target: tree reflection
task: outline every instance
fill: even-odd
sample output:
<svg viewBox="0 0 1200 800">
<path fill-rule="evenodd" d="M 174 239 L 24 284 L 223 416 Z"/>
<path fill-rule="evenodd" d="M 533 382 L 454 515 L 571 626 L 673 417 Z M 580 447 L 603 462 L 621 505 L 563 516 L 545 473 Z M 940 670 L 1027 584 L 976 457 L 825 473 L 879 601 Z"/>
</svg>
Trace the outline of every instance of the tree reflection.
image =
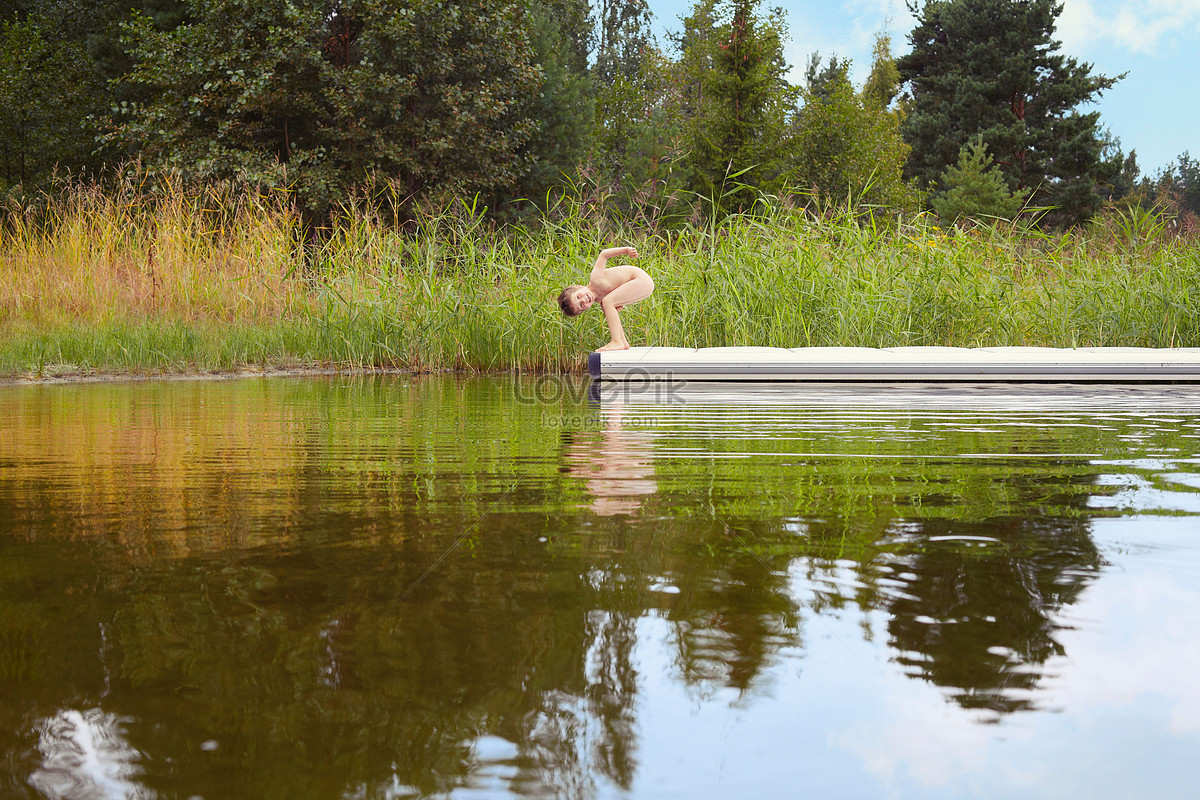
<svg viewBox="0 0 1200 800">
<path fill-rule="evenodd" d="M 948 689 L 962 707 L 1008 713 L 1035 707 L 1034 691 L 1049 657 L 1066 654 L 1055 636 L 1062 626 L 1057 618 L 1063 607 L 1076 602 L 1083 589 L 1097 577 L 1102 561 L 1083 519 L 1020 519 L 1008 518 L 978 522 L 927 520 L 906 527 L 905 536 L 917 538 L 915 546 L 895 560 L 894 566 L 905 574 L 903 596 L 885 603 L 891 614 L 887 627 L 899 661 L 917 675 Z"/>
<path fill-rule="evenodd" d="M 745 694 L 750 691 L 755 681 L 770 666 L 781 647 L 799 645 L 799 605 L 791 595 L 786 576 L 787 559 L 775 557 L 772 564 L 748 549 L 754 538 L 747 531 L 738 536 L 722 524 L 719 535 L 727 543 L 732 542 L 732 549 L 712 551 L 722 553 L 721 561 L 701 570 L 690 570 L 680 578 L 682 593 L 670 616 L 677 629 L 678 665 L 685 680 L 702 685 L 727 686 Z"/>
</svg>

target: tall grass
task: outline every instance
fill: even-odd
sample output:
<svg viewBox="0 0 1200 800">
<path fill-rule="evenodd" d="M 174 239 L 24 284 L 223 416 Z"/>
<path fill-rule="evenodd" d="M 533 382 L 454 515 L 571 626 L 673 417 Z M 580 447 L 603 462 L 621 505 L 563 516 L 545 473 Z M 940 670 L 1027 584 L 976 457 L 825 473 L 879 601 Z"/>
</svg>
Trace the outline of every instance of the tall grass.
<svg viewBox="0 0 1200 800">
<path fill-rule="evenodd" d="M 534 224 L 497 228 L 475 204 L 459 201 L 421 210 L 414 222 L 399 229 L 364 203 L 348 208 L 341 226 L 316 249 L 302 246 L 295 216 L 278 197 L 230 199 L 219 192 L 169 188 L 163 192 L 79 190 L 51 203 L 39 217 L 11 208 L 0 225 L 0 374 L 53 370 L 182 371 L 321 365 L 350 368 L 573 370 L 583 366 L 585 353 L 608 339 L 599 312 L 565 320 L 553 300 L 563 285 L 582 281 L 601 246 L 635 243 L 658 286 L 653 297 L 622 312 L 632 343 L 681 346 L 898 346 L 903 345 L 1200 346 L 1200 242 L 1170 236 L 1154 215 L 1113 215 L 1086 229 L 1057 234 L 1008 223 L 943 231 L 927 215 L 885 224 L 847 210 L 815 216 L 768 197 L 753 212 L 665 229 L 641 219 L 637 226 L 565 197 Z"/>
</svg>

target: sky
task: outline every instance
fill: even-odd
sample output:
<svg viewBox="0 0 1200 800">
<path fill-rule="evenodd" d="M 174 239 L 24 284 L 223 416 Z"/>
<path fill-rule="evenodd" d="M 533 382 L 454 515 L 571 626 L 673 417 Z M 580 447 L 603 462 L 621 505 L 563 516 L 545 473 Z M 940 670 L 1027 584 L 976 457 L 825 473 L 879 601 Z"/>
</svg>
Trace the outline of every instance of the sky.
<svg viewBox="0 0 1200 800">
<path fill-rule="evenodd" d="M 1102 126 L 1118 138 L 1125 153 L 1135 150 L 1142 176 L 1151 176 L 1186 152 L 1200 158 L 1200 0 L 1063 0 L 1063 10 L 1057 21 L 1056 37 L 1063 45 L 1061 52 L 1091 65 L 1093 73 L 1113 77 L 1127 72 L 1127 76 L 1092 105 L 1080 106 L 1083 111 L 1099 110 Z M 790 36 L 785 51 L 794 84 L 802 82 L 803 71 L 812 53 L 852 59 L 851 78 L 859 86 L 869 71 L 875 34 L 882 32 L 890 34 L 894 56 L 910 51 L 908 36 L 915 23 L 903 0 L 765 0 L 760 8 L 782 7 L 786 14 Z M 670 47 L 664 33 L 681 29 L 679 19 L 691 9 L 690 0 L 649 0 L 660 45 Z"/>
</svg>

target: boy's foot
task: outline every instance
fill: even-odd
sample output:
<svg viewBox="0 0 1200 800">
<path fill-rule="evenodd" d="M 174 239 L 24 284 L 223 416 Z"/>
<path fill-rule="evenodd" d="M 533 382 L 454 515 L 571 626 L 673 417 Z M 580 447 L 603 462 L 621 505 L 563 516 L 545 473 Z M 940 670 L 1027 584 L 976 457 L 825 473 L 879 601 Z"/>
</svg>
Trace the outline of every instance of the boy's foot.
<svg viewBox="0 0 1200 800">
<path fill-rule="evenodd" d="M 596 352 L 600 352 L 630 349 L 630 347 L 626 342 L 625 344 L 614 342 L 609 343 L 596 349 Z"/>
</svg>

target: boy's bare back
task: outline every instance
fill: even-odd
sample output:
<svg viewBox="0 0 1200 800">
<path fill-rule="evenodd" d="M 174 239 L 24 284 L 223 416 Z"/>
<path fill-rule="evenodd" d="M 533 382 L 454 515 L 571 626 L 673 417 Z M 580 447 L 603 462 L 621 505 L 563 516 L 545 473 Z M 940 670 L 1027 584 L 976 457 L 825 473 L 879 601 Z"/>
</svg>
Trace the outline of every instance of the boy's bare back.
<svg viewBox="0 0 1200 800">
<path fill-rule="evenodd" d="M 640 268 L 632 265 L 621 265 L 603 269 L 600 276 L 593 276 L 589 283 L 596 291 L 597 299 L 601 300 L 614 290 L 628 282 L 640 279 L 651 280 L 649 274 Z"/>
</svg>

